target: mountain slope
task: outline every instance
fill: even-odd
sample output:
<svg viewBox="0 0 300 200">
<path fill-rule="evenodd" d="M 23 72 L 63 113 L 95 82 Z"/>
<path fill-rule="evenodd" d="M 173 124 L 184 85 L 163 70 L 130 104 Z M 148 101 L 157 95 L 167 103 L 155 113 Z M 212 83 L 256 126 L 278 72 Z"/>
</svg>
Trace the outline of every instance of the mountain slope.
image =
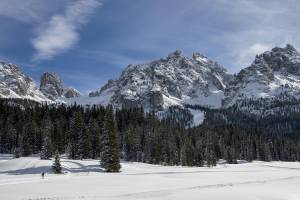
<svg viewBox="0 0 300 200">
<path fill-rule="evenodd" d="M 67 99 L 71 98 L 80 97 L 80 92 L 74 88 L 70 87 L 64 88 L 63 83 L 58 75 L 54 73 L 46 72 L 42 74 L 40 81 L 40 91 L 48 98 L 56 102 L 65 103 L 69 101 Z"/>
<path fill-rule="evenodd" d="M 276 115 L 281 112 L 288 110 L 295 112 L 300 108 L 299 102 L 300 96 L 300 54 L 291 44 L 283 48 L 276 47 L 271 50 L 257 56 L 251 66 L 241 70 L 238 74 L 233 77 L 221 66 L 199 53 L 194 53 L 192 58 L 185 57 L 180 51 L 176 51 L 161 59 L 146 64 L 128 65 L 117 80 L 111 80 L 99 90 L 82 97 L 75 88 L 64 88 L 62 82 L 58 76 L 52 73 L 45 73 L 41 78 L 40 90 L 36 88 L 34 81 L 26 75 L 15 65 L 0 61 L 0 98 L 17 98 L 30 99 L 39 102 L 45 101 L 55 103 L 77 104 L 86 105 L 99 104 L 103 105 L 112 104 L 117 108 L 124 107 L 130 108 L 143 106 L 146 111 L 154 111 L 161 117 L 173 115 L 177 113 L 181 113 L 183 121 L 194 117 L 194 123 L 200 123 L 207 117 L 204 113 L 206 108 L 225 108 L 232 107 L 236 109 L 260 116 Z M 176 108 L 170 110 L 171 106 Z"/>
<path fill-rule="evenodd" d="M 298 99 L 300 96 L 300 55 L 294 47 L 288 44 L 285 48 L 276 47 L 269 51 L 257 56 L 251 66 L 241 70 L 238 74 L 226 89 L 225 92 L 225 97 L 222 104 L 226 107 L 234 104 L 239 101 L 249 98 L 254 99 L 265 98 L 274 99 L 280 99 L 284 101 L 289 98 L 294 98 Z"/>
<path fill-rule="evenodd" d="M 21 99 L 26 99 L 41 103 L 43 102 L 52 103 L 65 103 L 69 102 L 68 98 L 80 97 L 80 93 L 75 89 L 71 87 L 64 88 L 61 80 L 56 74 L 47 72 L 42 75 L 40 82 L 40 87 L 38 88 L 34 80 L 27 75 L 22 72 L 20 68 L 16 65 L 8 62 L 0 61 L 0 98 Z"/>
<path fill-rule="evenodd" d="M 126 107 L 133 107 L 142 106 L 147 110 L 162 110 L 175 105 L 182 106 L 185 104 L 193 104 L 211 107 L 220 107 L 224 91 L 231 77 L 224 68 L 199 53 L 195 53 L 192 59 L 185 57 L 180 51 L 176 51 L 170 54 L 165 58 L 160 59 L 147 64 L 129 65 L 123 72 L 120 78 L 114 81 L 110 81 L 99 91 L 91 93 L 90 97 L 94 98 L 97 97 L 108 96 L 108 101 L 112 103 L 117 107 L 125 106 Z"/>
<path fill-rule="evenodd" d="M 15 98 L 28 99 L 33 100 L 39 102 L 49 102 L 50 100 L 37 88 L 35 83 L 30 77 L 26 75 L 20 70 L 18 66 L 10 63 L 1 61 L 0 64 L 0 98 Z"/>
</svg>

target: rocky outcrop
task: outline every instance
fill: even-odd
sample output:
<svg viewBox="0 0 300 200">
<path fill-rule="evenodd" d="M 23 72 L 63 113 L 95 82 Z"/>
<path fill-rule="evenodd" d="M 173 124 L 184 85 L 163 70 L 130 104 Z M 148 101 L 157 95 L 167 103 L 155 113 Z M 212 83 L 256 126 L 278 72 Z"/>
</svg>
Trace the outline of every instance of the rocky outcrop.
<svg viewBox="0 0 300 200">
<path fill-rule="evenodd" d="M 238 101 L 251 98 L 251 99 L 266 98 L 280 98 L 282 101 L 284 96 L 287 98 L 293 97 L 300 98 L 300 54 L 293 46 L 288 45 L 284 48 L 275 47 L 271 50 L 257 56 L 251 66 L 241 70 L 230 84 L 225 91 L 225 97 L 222 104 L 226 107 L 234 104 Z"/>
<path fill-rule="evenodd" d="M 63 84 L 59 76 L 54 73 L 45 72 L 41 77 L 40 84 L 40 89 L 43 93 L 46 96 L 50 99 L 54 101 L 64 102 L 65 101 L 64 98 L 70 99 L 71 98 L 76 98 L 81 96 L 79 91 L 74 88 L 70 87 L 64 88 Z"/>
<path fill-rule="evenodd" d="M 62 95 L 66 98 L 74 98 L 79 97 L 81 96 L 79 91 L 71 87 L 64 89 L 64 94 Z"/>
<path fill-rule="evenodd" d="M 163 107 L 164 101 L 162 93 L 159 91 L 151 91 L 149 95 L 149 99 L 151 108 L 153 110 L 161 110 Z"/>
<path fill-rule="evenodd" d="M 95 97 L 100 96 L 100 94 L 107 90 L 116 86 L 117 82 L 114 80 L 108 80 L 108 81 L 104 86 L 103 85 L 99 91 L 90 92 L 89 95 L 89 97 Z"/>
<path fill-rule="evenodd" d="M 60 79 L 56 74 L 47 72 L 41 76 L 40 83 L 40 89 L 43 93 L 46 96 L 50 99 L 52 100 L 56 100 L 58 98 L 62 96 L 63 92 L 63 87 L 62 83 Z"/>
<path fill-rule="evenodd" d="M 210 60 L 201 54 L 195 53 L 192 59 L 183 55 L 182 52 L 177 50 L 166 57 L 160 59 L 147 64 L 130 65 L 124 70 L 119 79 L 115 81 L 110 81 L 99 91 L 90 93 L 89 97 L 96 96 L 103 96 L 109 92 L 114 92 L 109 101 L 117 107 L 131 107 L 142 106 L 147 110 L 162 110 L 167 107 L 175 105 L 194 104 L 211 107 L 220 107 L 224 91 L 232 76 L 222 67 L 217 63 Z"/>
<path fill-rule="evenodd" d="M 28 76 L 24 74 L 18 66 L 8 62 L 0 61 L 0 97 L 3 98 L 21 98 L 33 100 L 40 102 L 45 101 L 49 101 L 39 90 L 36 86 L 34 81 Z"/>
</svg>

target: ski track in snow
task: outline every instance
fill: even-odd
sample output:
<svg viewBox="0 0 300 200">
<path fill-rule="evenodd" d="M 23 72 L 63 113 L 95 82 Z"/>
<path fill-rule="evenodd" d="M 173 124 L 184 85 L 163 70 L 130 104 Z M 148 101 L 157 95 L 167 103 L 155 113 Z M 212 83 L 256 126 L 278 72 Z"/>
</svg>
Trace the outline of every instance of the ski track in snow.
<svg viewBox="0 0 300 200">
<path fill-rule="evenodd" d="M 248 181 L 242 182 L 236 182 L 220 184 L 204 185 L 190 187 L 182 188 L 177 188 L 165 190 L 158 190 L 143 192 L 139 192 L 120 195 L 112 196 L 76 196 L 70 197 L 72 196 L 64 197 L 45 197 L 35 198 L 25 199 L 28 200 L 55 200 L 76 199 L 88 199 L 109 198 L 113 198 L 132 197 L 146 199 L 156 197 L 168 196 L 170 194 L 182 191 L 183 190 L 196 190 L 211 189 L 215 189 L 227 187 L 243 186 L 253 184 L 265 184 L 278 181 L 282 181 L 294 179 L 300 179 L 300 175 L 295 177 L 288 177 L 275 179 L 267 180 Z"/>
<path fill-rule="evenodd" d="M 177 188 L 169 190 L 160 190 L 145 192 L 134 193 L 122 195 L 119 196 L 122 197 L 128 196 L 132 197 L 150 197 L 157 196 L 158 193 L 160 196 L 164 194 L 166 195 L 175 192 L 179 192 L 183 190 L 194 190 L 211 189 L 229 187 L 240 186 L 254 184 L 264 184 L 272 182 L 288 180 L 293 179 L 299 179 L 300 177 L 300 176 L 296 176 L 298 177 L 288 177 L 275 179 L 267 180 L 248 181 L 242 182 L 236 182 L 220 184 L 204 185 L 190 187 L 184 188 Z"/>
</svg>

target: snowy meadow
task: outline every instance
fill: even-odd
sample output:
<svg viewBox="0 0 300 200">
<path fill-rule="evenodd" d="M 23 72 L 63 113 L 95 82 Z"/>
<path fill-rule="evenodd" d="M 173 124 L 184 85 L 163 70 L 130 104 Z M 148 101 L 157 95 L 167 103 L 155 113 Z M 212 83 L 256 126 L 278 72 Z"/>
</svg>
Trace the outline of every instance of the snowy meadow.
<svg viewBox="0 0 300 200">
<path fill-rule="evenodd" d="M 10 155 L 2 154 L 0 160 L 0 200 L 64 200 L 68 199 L 72 200 L 83 199 L 91 200 L 98 199 L 120 199 L 124 200 L 135 199 L 153 199 L 157 200 L 168 199 L 231 199 L 293 200 L 300 199 L 300 162 L 264 162 L 256 161 L 249 163 L 246 162 L 234 165 L 220 162 L 216 167 L 196 167 L 164 166 L 132 162 L 121 162 L 122 168 L 120 173 L 104 173 L 99 166 L 99 160 L 79 160 L 61 159 L 64 174 L 57 175 L 52 173 L 51 167 L 53 160 L 42 160 L 37 156 L 30 157 L 14 158 Z M 46 172 L 45 178 L 40 177 L 42 172 Z"/>
</svg>

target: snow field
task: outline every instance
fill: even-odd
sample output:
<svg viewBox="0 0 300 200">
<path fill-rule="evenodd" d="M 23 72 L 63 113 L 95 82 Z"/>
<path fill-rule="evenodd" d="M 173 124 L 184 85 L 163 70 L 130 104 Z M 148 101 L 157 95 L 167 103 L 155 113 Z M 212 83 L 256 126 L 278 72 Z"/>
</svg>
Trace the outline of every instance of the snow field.
<svg viewBox="0 0 300 200">
<path fill-rule="evenodd" d="M 99 160 L 75 160 L 61 159 L 61 161 L 65 174 L 61 175 L 52 174 L 50 169 L 52 162 L 51 160 L 41 160 L 37 157 L 32 157 L 12 159 L 7 155 L 0 155 L 0 200 L 45 200 L 86 199 L 90 200 L 95 199 L 119 199 L 123 200 L 136 199 L 153 199 L 157 200 L 168 199 L 231 199 L 258 199 L 267 200 L 272 199 L 293 200 L 300 199 L 300 163 L 270 162 L 262 162 L 244 163 L 236 165 L 220 164 L 216 167 L 210 168 L 167 166 L 151 165 L 142 163 L 122 162 L 122 173 L 103 173 L 99 166 Z M 41 171 L 47 172 L 45 179 L 41 178 Z"/>
</svg>

